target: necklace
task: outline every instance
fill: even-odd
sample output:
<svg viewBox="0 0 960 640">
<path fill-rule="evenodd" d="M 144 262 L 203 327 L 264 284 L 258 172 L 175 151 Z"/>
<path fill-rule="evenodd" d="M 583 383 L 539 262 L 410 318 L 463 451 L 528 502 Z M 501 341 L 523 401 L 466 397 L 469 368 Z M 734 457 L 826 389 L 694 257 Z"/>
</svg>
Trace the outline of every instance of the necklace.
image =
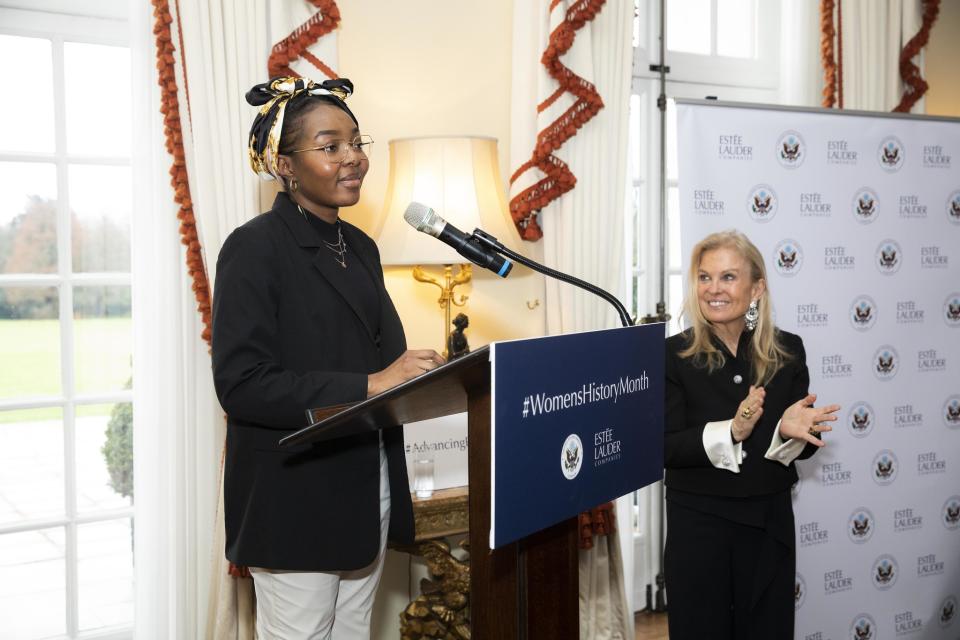
<svg viewBox="0 0 960 640">
<path fill-rule="evenodd" d="M 345 254 L 347 250 L 347 246 L 343 238 L 340 221 L 338 219 L 337 223 L 338 243 L 329 243 L 323 240 L 325 247 L 335 254 L 334 258 L 342 268 L 346 268 Z"/>
<path fill-rule="evenodd" d="M 345 257 L 347 250 L 347 246 L 343 238 L 340 220 L 338 219 L 336 224 L 338 239 L 336 243 L 331 243 L 321 239 L 325 247 L 334 254 L 334 260 L 343 268 L 347 268 Z M 300 211 L 306 219 L 306 212 L 298 205 Z"/>
</svg>

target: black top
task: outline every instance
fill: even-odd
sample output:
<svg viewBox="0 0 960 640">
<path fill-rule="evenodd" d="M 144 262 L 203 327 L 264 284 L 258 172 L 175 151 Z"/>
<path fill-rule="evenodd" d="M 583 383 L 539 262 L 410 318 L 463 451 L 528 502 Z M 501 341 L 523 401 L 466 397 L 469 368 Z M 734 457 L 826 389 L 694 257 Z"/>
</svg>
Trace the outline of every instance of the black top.
<svg viewBox="0 0 960 640">
<path fill-rule="evenodd" d="M 279 447 L 278 440 L 307 425 L 306 409 L 363 400 L 366 396 L 368 374 L 383 370 L 407 349 L 401 322 L 385 288 L 376 244 L 358 228 L 340 221 L 349 263 L 369 286 L 353 287 L 316 231 L 285 193 L 278 194 L 272 209 L 232 231 L 219 253 L 213 303 L 212 360 L 216 393 L 228 417 L 224 485 L 227 558 L 238 564 L 265 568 L 307 571 L 354 570 L 368 565 L 377 556 L 380 540 L 379 481 L 379 437 L 374 431 L 326 442 Z M 413 522 L 401 426 L 387 426 L 380 431 L 388 461 L 391 498 L 389 538 L 401 542 L 413 542 Z M 370 314 L 369 292 L 375 292 L 377 314 Z"/>
<path fill-rule="evenodd" d="M 744 332 L 739 340 L 737 357 L 732 356 L 719 339 L 714 341 L 727 357 L 724 366 L 710 374 L 706 366 L 697 366 L 691 358 L 682 358 L 678 355 L 688 344 L 690 330 L 668 338 L 666 345 L 665 483 L 669 493 L 677 492 L 734 498 L 768 495 L 788 490 L 798 478 L 793 463 L 787 466 L 764 457 L 781 416 L 789 406 L 808 394 L 809 378 L 802 340 L 795 334 L 779 331 L 780 341 L 792 357 L 765 387 L 764 410 L 751 435 L 742 444 L 746 456 L 737 473 L 713 467 L 703 447 L 702 435 L 706 423 L 733 419 L 752 382 L 750 332 Z M 811 456 L 818 447 L 808 444 L 799 457 L 803 459 Z"/>
<path fill-rule="evenodd" d="M 378 326 L 373 326 L 374 331 L 379 331 L 380 301 L 374 281 L 374 276 L 357 256 L 351 256 L 352 249 L 342 236 L 342 225 L 339 219 L 333 224 L 328 223 L 318 217 L 307 212 L 305 216 L 326 246 L 324 251 L 319 252 L 318 259 L 324 259 L 322 254 L 326 253 L 328 258 L 340 267 L 339 273 L 335 270 L 335 277 L 339 276 L 344 286 L 356 292 L 361 314 L 365 317 L 370 319 Z M 347 247 L 342 257 L 343 264 L 341 265 L 339 252 L 330 248 L 340 246 L 341 240 Z"/>
</svg>

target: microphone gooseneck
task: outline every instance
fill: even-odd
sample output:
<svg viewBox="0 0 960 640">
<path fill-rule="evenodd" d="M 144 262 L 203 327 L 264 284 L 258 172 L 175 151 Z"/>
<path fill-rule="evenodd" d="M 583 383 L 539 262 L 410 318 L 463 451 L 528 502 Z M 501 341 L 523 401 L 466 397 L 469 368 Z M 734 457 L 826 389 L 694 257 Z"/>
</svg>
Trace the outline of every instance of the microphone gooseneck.
<svg viewBox="0 0 960 640">
<path fill-rule="evenodd" d="M 622 302 L 610 293 L 601 288 L 577 278 L 547 267 L 511 250 L 498 241 L 495 237 L 477 228 L 473 235 L 481 244 L 493 250 L 504 254 L 515 261 L 528 267 L 540 273 L 586 290 L 600 297 L 610 303 L 616 309 L 623 327 L 634 326 L 634 322 Z"/>
</svg>

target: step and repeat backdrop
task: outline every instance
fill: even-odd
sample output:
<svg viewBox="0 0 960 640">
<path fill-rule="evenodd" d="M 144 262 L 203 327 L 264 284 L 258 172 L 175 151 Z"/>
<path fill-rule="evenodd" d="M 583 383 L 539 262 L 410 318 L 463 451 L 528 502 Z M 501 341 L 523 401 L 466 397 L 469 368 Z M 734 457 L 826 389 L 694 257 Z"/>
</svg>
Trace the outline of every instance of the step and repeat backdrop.
<svg viewBox="0 0 960 640">
<path fill-rule="evenodd" d="M 882 640 L 898 638 L 960 638 L 960 121 L 687 101 L 677 101 L 682 256 L 686 267 L 693 245 L 710 232 L 734 228 L 746 233 L 765 255 L 777 326 L 802 336 L 806 347 L 812 389 L 821 404 L 837 402 L 843 406 L 825 447 L 812 458 L 797 464 L 801 480 L 793 489 L 797 528 L 796 638 L 806 640 Z"/>
</svg>

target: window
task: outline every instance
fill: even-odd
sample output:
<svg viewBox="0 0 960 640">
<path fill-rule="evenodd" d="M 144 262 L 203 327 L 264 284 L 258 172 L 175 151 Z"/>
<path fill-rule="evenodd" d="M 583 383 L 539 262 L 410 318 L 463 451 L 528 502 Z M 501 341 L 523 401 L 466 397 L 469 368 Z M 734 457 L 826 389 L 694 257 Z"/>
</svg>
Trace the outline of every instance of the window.
<svg viewBox="0 0 960 640">
<path fill-rule="evenodd" d="M 666 91 L 667 99 L 717 97 L 722 100 L 773 103 L 778 99 L 775 69 L 778 64 L 779 2 L 754 0 L 666 0 L 666 64 L 671 68 L 667 76 Z M 637 0 L 637 23 L 634 30 L 634 68 L 630 115 L 630 174 L 633 186 L 634 208 L 625 223 L 630 263 L 626 265 L 632 294 L 632 311 L 641 316 L 653 312 L 660 295 L 659 255 L 660 165 L 660 113 L 656 105 L 660 90 L 658 73 L 648 67 L 659 62 L 659 2 L 655 0 Z M 680 256 L 678 183 L 674 102 L 668 100 L 666 134 L 666 200 L 667 206 L 665 303 L 672 318 L 670 334 L 679 330 L 678 316 L 682 299 L 684 265 Z"/>
<path fill-rule="evenodd" d="M 7 125 L 0 141 L 0 362 L 0 635 L 0 639 L 63 637 L 130 637 L 133 618 L 132 398 L 130 236 L 131 210 L 131 81 L 126 26 L 116 2 L 96 3 L 99 17 L 0 8 L 0 79 L 9 94 L 0 104 L 0 117 Z M 70 3 L 65 10 L 76 14 L 83 3 Z"/>
</svg>

